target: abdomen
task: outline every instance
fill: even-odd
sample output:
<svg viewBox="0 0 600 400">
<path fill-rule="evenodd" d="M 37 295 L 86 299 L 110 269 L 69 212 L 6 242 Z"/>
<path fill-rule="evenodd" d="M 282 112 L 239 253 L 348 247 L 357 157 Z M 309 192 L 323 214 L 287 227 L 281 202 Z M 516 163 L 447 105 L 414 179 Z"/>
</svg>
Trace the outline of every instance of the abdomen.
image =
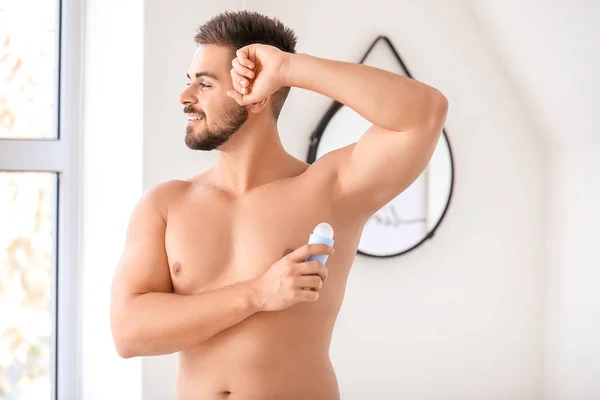
<svg viewBox="0 0 600 400">
<path fill-rule="evenodd" d="M 326 400 L 339 398 L 337 382 L 329 357 L 329 347 L 333 325 L 333 321 L 324 321 L 322 315 L 302 316 L 296 314 L 307 310 L 298 305 L 296 309 L 289 309 L 281 312 L 256 314 L 237 325 L 224 331 L 195 348 L 180 353 L 178 384 L 179 399 L 207 398 L 248 399 L 322 399 Z M 194 398 L 191 393 L 205 393 L 205 397 L 198 395 Z"/>
</svg>

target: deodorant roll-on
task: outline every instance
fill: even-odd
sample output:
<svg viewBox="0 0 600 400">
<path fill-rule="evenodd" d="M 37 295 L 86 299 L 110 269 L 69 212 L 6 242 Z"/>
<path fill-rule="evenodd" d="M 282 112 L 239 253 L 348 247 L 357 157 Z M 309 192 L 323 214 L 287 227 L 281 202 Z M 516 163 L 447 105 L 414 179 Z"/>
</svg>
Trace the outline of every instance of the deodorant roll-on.
<svg viewBox="0 0 600 400">
<path fill-rule="evenodd" d="M 334 243 L 333 236 L 334 238 L 334 233 L 333 229 L 330 224 L 324 222 L 317 225 L 310 236 L 308 242 L 309 244 L 316 243 L 326 244 L 332 247 Z M 305 260 L 308 261 L 316 260 L 324 264 L 325 264 L 328 258 L 328 253 L 323 255 L 313 255 Z"/>
</svg>

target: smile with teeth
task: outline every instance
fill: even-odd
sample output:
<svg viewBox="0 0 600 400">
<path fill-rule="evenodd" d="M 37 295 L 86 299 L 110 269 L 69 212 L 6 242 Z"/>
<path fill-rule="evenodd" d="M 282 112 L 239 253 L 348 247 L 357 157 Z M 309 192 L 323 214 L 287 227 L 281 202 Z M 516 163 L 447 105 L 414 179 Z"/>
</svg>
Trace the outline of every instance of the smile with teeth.
<svg viewBox="0 0 600 400">
<path fill-rule="evenodd" d="M 193 121 L 200 120 L 203 118 L 199 116 L 190 116 L 188 119 L 188 121 Z"/>
</svg>

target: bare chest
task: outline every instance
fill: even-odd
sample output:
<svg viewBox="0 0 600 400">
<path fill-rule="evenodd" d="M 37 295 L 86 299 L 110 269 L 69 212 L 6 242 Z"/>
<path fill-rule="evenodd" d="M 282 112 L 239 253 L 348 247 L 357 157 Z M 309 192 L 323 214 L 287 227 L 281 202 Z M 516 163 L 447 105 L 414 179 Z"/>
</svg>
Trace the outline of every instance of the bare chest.
<svg viewBox="0 0 600 400">
<path fill-rule="evenodd" d="M 307 243 L 309 235 L 317 224 L 324 221 L 334 224 L 327 193 L 314 187 L 302 187 L 291 184 L 282 184 L 252 193 L 247 198 L 232 200 L 210 191 L 191 196 L 169 210 L 166 237 L 166 247 L 173 285 L 176 293 L 189 294 L 215 289 L 234 283 L 254 278 L 262 274 L 274 263 L 290 252 Z"/>
</svg>

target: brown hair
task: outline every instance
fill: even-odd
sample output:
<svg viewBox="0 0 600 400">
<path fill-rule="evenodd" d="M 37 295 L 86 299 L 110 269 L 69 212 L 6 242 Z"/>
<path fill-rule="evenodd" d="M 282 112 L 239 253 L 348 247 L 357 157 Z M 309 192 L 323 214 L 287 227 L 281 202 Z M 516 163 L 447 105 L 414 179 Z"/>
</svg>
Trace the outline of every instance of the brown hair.
<svg viewBox="0 0 600 400">
<path fill-rule="evenodd" d="M 279 19 L 269 17 L 253 11 L 242 10 L 233 12 L 227 11 L 217 15 L 198 27 L 195 42 L 199 44 L 212 44 L 232 48 L 232 59 L 238 49 L 251 44 L 258 43 L 274 46 L 285 52 L 292 53 L 296 52 L 295 48 L 297 41 L 294 31 L 285 26 Z M 275 120 L 277 120 L 291 87 L 282 87 L 271 96 L 272 110 Z"/>
</svg>

